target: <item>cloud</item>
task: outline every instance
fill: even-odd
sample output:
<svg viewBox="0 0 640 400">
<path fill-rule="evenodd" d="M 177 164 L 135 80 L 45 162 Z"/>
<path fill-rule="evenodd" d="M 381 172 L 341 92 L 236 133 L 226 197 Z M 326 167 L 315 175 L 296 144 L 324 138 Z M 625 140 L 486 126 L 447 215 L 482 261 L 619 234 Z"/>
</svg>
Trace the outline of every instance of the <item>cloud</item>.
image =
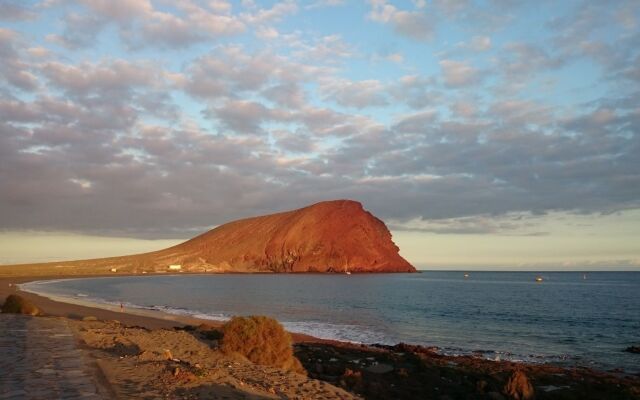
<svg viewBox="0 0 640 400">
<path fill-rule="evenodd" d="M 42 65 L 42 72 L 50 81 L 53 85 L 72 95 L 84 95 L 94 92 L 106 93 L 115 92 L 121 93 L 128 92 L 136 87 L 150 85 L 161 82 L 162 76 L 160 72 L 149 63 L 133 63 L 123 60 L 115 60 L 108 62 L 102 62 L 97 64 L 85 63 L 76 66 L 57 62 L 50 62 Z"/>
<path fill-rule="evenodd" d="M 211 110 L 207 115 L 214 116 L 221 122 L 223 126 L 230 131 L 235 132 L 251 134 L 257 134 L 261 132 L 261 123 L 268 119 L 270 115 L 270 110 L 260 103 L 249 101 L 244 101 L 239 100 L 235 101 L 230 101 L 226 103 L 221 107 Z"/>
<path fill-rule="evenodd" d="M 347 44 L 343 40 L 339 35 L 320 36 L 318 39 L 311 43 L 300 41 L 296 41 L 290 44 L 295 50 L 294 54 L 297 59 L 305 60 L 308 62 L 316 62 L 320 64 L 324 64 L 329 63 L 333 64 L 344 59 L 351 58 L 354 54 L 353 49 Z"/>
<path fill-rule="evenodd" d="M 489 50 L 492 46 L 491 38 L 487 36 L 473 36 L 469 44 L 469 46 L 472 50 L 480 52 Z"/>
<path fill-rule="evenodd" d="M 432 110 L 427 110 L 416 113 L 408 115 L 403 116 L 395 123 L 393 127 L 396 131 L 404 133 L 415 133 L 424 132 L 427 128 L 427 126 L 435 121 L 437 115 L 436 111 Z"/>
<path fill-rule="evenodd" d="M 436 87 L 436 83 L 434 79 L 415 74 L 403 76 L 388 86 L 387 90 L 389 94 L 394 100 L 405 104 L 413 109 L 421 109 L 437 103 L 442 100 L 442 94 L 437 91 Z"/>
<path fill-rule="evenodd" d="M 189 94 L 199 98 L 212 99 L 229 96 L 233 93 L 239 94 L 248 91 L 258 91 L 265 90 L 269 86 L 281 84 L 287 85 L 306 81 L 315 76 L 321 76 L 326 73 L 322 67 L 298 63 L 288 58 L 276 55 L 267 51 L 252 54 L 245 52 L 243 48 L 238 46 L 219 46 L 210 53 L 197 58 L 187 65 L 185 71 L 177 80 L 178 85 Z"/>
<path fill-rule="evenodd" d="M 385 56 L 386 61 L 387 60 L 395 63 L 402 64 L 404 61 L 404 56 L 400 53 L 392 53 Z"/>
<path fill-rule="evenodd" d="M 305 7 L 308 9 L 311 9 L 327 7 L 334 7 L 341 6 L 345 4 L 345 0 L 319 0 Z"/>
<path fill-rule="evenodd" d="M 383 106 L 388 104 L 383 92 L 384 86 L 378 80 L 370 80 L 351 82 L 353 81 L 329 79 L 320 83 L 320 91 L 326 100 L 332 100 L 343 106 L 362 109 L 363 108 L 378 106 Z"/>
<path fill-rule="evenodd" d="M 514 236 L 543 236 L 549 233 L 538 230 L 546 228 L 538 226 L 535 222 L 537 216 L 526 213 L 509 213 L 504 215 L 489 215 L 483 214 L 466 217 L 435 219 L 428 220 L 422 219 L 414 219 L 404 222 L 398 223 L 390 222 L 391 229 L 406 231 L 412 231 L 441 234 L 494 234 Z"/>
<path fill-rule="evenodd" d="M 561 210 L 592 214 L 639 208 L 640 128 L 637 35 L 625 25 L 610 25 L 620 18 L 617 7 L 603 14 L 603 7 L 577 12 L 549 25 L 549 40 L 515 38 L 510 30 L 481 27 L 489 21 L 471 2 L 407 2 L 405 11 L 386 1 L 372 1 L 368 19 L 353 19 L 353 29 L 372 29 L 371 21 L 390 26 L 401 38 L 372 26 L 383 37 L 373 46 L 353 40 L 351 33 L 317 31 L 305 24 L 314 11 L 289 1 L 264 8 L 255 2 L 148 2 L 88 0 L 78 4 L 63 3 L 30 10 L 38 19 L 22 21 L 0 31 L 0 188 L 0 217 L 6 229 L 58 229 L 159 237 L 222 223 L 234 218 L 288 209 L 329 198 L 352 198 L 363 201 L 368 209 L 399 227 L 436 232 L 534 234 L 547 231 L 511 218 L 515 215 L 541 215 Z M 437 35 L 444 29 L 434 23 L 437 17 L 462 33 L 465 43 L 449 42 Z M 549 95 L 527 84 L 547 76 L 557 80 L 568 75 Z M 66 16 L 60 26 L 26 29 L 55 14 Z M 518 12 L 518 4 L 505 4 L 505 14 Z M 522 84 L 517 91 L 499 90 L 509 83 Z M 370 54 L 382 54 L 400 66 L 381 61 Z M 41 40 L 47 36 L 59 45 Z"/>
<path fill-rule="evenodd" d="M 31 109 L 27 104 L 21 101 L 17 100 L 12 100 L 0 99 L 0 119 L 6 122 L 28 122 L 32 121 L 37 118 L 37 114 L 35 110 Z"/>
<path fill-rule="evenodd" d="M 283 83 L 277 84 L 267 88 L 262 91 L 262 96 L 278 105 L 292 109 L 298 109 L 302 107 L 306 104 L 306 96 L 304 91 L 300 85 L 294 82 L 287 82 Z"/>
<path fill-rule="evenodd" d="M 272 22 L 279 21 L 288 15 L 294 14 L 298 11 L 298 7 L 295 1 L 291 0 L 283 0 L 285 1 L 276 2 L 271 9 L 262 9 L 256 10 L 251 13 L 243 13 L 241 16 L 244 21 L 251 25 L 258 25 Z"/>
<path fill-rule="evenodd" d="M 30 65 L 24 61 L 22 56 L 23 40 L 19 34 L 12 30 L 4 28 L 0 28 L 0 75 L 6 83 L 24 91 L 34 91 L 38 86 L 38 79 L 32 71 Z"/>
<path fill-rule="evenodd" d="M 477 105 L 472 103 L 468 101 L 463 100 L 461 101 L 457 101 L 450 107 L 453 113 L 453 116 L 459 116 L 463 118 L 468 118 L 473 117 L 477 114 L 478 110 Z"/>
<path fill-rule="evenodd" d="M 505 73 L 511 79 L 523 80 L 537 74 L 553 68 L 557 68 L 563 65 L 566 61 L 561 57 L 551 57 L 542 47 L 526 43 L 516 42 L 505 45 L 505 57 L 499 62 Z"/>
<path fill-rule="evenodd" d="M 35 18 L 35 13 L 30 9 L 23 4 L 18 1 L 6 0 L 2 0 L 0 3 L 0 19 L 10 21 L 23 20 L 27 20 Z"/>
<path fill-rule="evenodd" d="M 421 9 L 422 3 L 417 4 L 419 10 L 413 11 L 408 11 L 400 10 L 390 4 L 385 0 L 368 0 L 371 6 L 371 10 L 367 17 L 373 21 L 385 24 L 390 24 L 395 31 L 400 34 L 409 38 L 420 41 L 431 40 L 434 34 L 433 25 L 425 13 Z"/>
<path fill-rule="evenodd" d="M 127 21 L 139 17 L 148 15 L 152 13 L 154 9 L 150 1 L 146 0 L 82 0 L 82 3 L 96 13 L 111 19 L 121 21 Z"/>
<path fill-rule="evenodd" d="M 477 84 L 481 81 L 482 77 L 479 70 L 465 62 L 450 60 L 444 60 L 438 62 L 443 72 L 443 77 L 445 85 L 455 88 L 468 86 Z"/>
<path fill-rule="evenodd" d="M 64 29 L 61 35 L 51 34 L 49 39 L 70 48 L 86 47 L 95 43 L 100 32 L 109 24 L 115 25 L 126 45 L 133 49 L 154 46 L 168 48 L 177 48 L 241 33 L 245 31 L 247 25 L 244 21 L 253 19 L 268 21 L 268 10 L 257 10 L 258 16 L 248 14 L 241 17 L 231 13 L 232 8 L 230 3 L 222 1 L 213 1 L 206 5 L 188 0 L 183 0 L 172 3 L 168 10 L 158 8 L 152 1 L 120 0 L 113 1 L 97 0 L 83 0 L 82 4 L 87 8 L 80 13 L 73 11 L 64 16 Z"/>
</svg>

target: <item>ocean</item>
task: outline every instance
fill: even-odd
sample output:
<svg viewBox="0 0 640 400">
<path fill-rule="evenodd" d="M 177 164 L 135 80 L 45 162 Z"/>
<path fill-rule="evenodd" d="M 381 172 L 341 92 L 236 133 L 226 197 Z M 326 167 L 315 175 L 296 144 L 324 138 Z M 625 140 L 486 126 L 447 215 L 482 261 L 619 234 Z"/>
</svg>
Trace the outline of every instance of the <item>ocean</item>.
<svg viewBox="0 0 640 400">
<path fill-rule="evenodd" d="M 290 331 L 305 333 L 319 337 L 365 343 L 395 344 L 401 342 L 438 347 L 443 354 L 472 354 L 483 358 L 559 364 L 565 366 L 583 366 L 603 370 L 622 369 L 628 373 L 640 373 L 640 355 L 623 352 L 626 347 L 640 344 L 640 272 L 546 272 L 541 274 L 544 282 L 535 282 L 536 272 L 470 272 L 468 277 L 457 271 L 425 271 L 418 274 L 381 274 L 323 275 L 319 274 L 199 275 L 166 275 L 96 278 L 32 282 L 22 285 L 24 289 L 46 295 L 110 304 L 123 304 L 128 308 L 149 309 L 216 320 L 225 320 L 235 315 L 267 315 L 277 318 Z"/>
</svg>

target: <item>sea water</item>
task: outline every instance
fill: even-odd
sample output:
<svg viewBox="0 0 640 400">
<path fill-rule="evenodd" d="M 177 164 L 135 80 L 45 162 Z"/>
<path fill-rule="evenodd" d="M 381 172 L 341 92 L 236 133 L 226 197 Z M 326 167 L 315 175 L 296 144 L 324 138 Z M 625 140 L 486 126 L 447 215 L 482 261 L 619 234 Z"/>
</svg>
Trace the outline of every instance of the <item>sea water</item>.
<svg viewBox="0 0 640 400">
<path fill-rule="evenodd" d="M 626 347 L 640 344 L 640 272 L 548 272 L 542 274 L 543 282 L 534 281 L 538 274 L 525 272 L 474 272 L 465 277 L 462 271 L 426 271 L 418 274 L 345 274 L 173 275 L 97 278 L 34 282 L 23 285 L 25 289 L 44 294 L 115 304 L 217 320 L 225 320 L 235 315 L 269 315 L 279 320 L 291 331 L 310 334 L 318 337 L 365 343 L 395 344 L 401 342 L 438 347 L 443 354 L 473 354 L 483 358 L 559 364 L 566 366 L 583 366 L 604 370 L 621 368 L 628 373 L 640 373 L 640 355 L 623 352 Z"/>
</svg>

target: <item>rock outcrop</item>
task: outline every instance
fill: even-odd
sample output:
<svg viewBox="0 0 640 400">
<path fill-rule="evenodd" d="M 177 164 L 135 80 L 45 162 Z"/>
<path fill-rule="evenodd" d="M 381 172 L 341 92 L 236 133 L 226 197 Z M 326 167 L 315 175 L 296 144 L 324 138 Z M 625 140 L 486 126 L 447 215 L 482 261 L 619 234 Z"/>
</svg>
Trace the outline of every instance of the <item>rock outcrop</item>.
<svg viewBox="0 0 640 400">
<path fill-rule="evenodd" d="M 415 272 L 415 268 L 399 255 L 399 249 L 393 242 L 389 231 L 383 222 L 364 209 L 360 203 L 348 200 L 338 200 L 318 203 L 298 210 L 245 219 L 227 223 L 177 246 L 150 254 L 154 265 L 180 264 L 183 269 L 204 268 L 212 271 L 269 272 Z"/>
</svg>

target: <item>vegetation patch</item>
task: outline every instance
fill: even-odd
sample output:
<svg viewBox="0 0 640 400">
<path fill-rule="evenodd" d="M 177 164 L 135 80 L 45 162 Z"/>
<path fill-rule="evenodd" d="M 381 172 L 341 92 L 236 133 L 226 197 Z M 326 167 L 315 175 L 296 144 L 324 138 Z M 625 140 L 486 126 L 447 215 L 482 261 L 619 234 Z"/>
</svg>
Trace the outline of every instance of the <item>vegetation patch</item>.
<svg viewBox="0 0 640 400">
<path fill-rule="evenodd" d="M 1 309 L 2 313 L 26 314 L 27 315 L 36 315 L 40 314 L 40 310 L 34 305 L 30 302 L 22 297 L 18 295 L 12 294 L 7 297 Z"/>
<path fill-rule="evenodd" d="M 287 370 L 299 373 L 306 373 L 299 360 L 293 354 L 291 337 L 275 319 L 262 316 L 250 316 L 248 317 L 235 317 L 225 324 L 222 329 L 221 350 L 227 353 L 238 353 L 257 364 L 275 366 Z"/>
</svg>

